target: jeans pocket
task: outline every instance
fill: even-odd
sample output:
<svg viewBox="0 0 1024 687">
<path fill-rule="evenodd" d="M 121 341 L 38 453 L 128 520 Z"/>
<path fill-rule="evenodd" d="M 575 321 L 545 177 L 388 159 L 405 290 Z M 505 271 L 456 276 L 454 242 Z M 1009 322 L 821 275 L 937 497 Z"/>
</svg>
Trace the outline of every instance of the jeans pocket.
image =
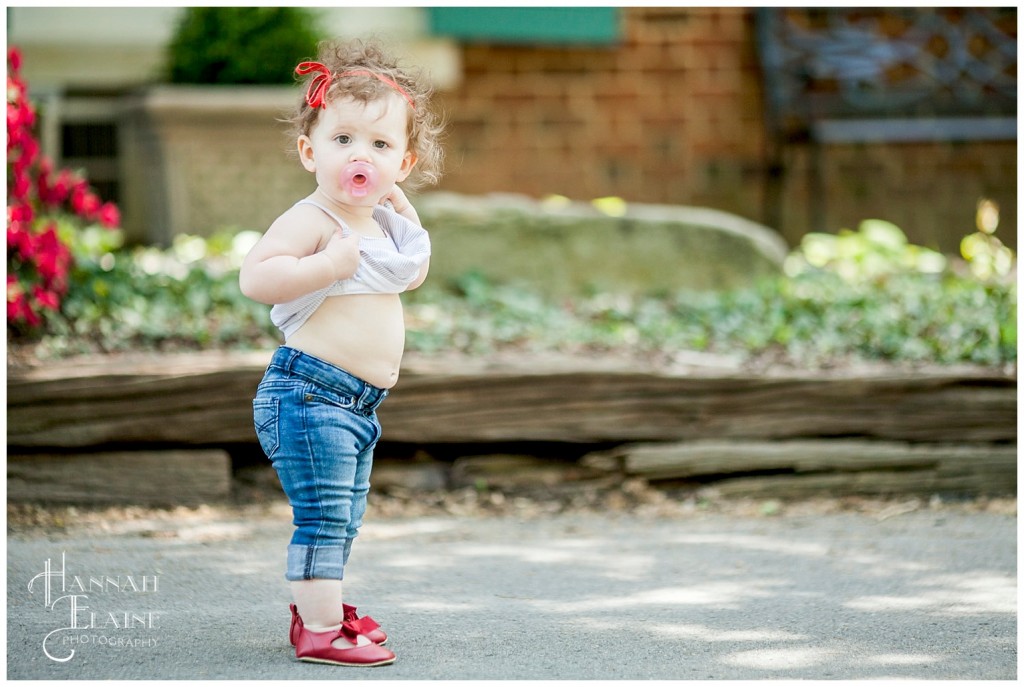
<svg viewBox="0 0 1024 687">
<path fill-rule="evenodd" d="M 280 445 L 279 426 L 279 398 L 256 398 L 253 402 L 255 430 L 261 447 L 268 458 L 272 458 Z"/>
<path fill-rule="evenodd" d="M 330 391 L 311 385 L 305 390 L 304 399 L 307 403 L 324 403 L 345 410 L 354 410 L 356 399 L 352 396 Z"/>
</svg>

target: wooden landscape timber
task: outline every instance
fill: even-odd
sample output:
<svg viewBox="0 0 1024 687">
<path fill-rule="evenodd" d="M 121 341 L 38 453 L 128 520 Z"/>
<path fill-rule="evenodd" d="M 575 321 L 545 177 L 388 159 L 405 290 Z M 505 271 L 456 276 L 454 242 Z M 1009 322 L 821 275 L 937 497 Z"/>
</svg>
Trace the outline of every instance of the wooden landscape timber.
<svg viewBox="0 0 1024 687">
<path fill-rule="evenodd" d="M 710 481 L 733 494 L 755 492 L 768 484 L 791 494 L 824 490 L 1016 492 L 1016 373 L 975 368 L 906 369 L 885 365 L 828 371 L 776 370 L 757 374 L 699 355 L 685 364 L 659 366 L 621 358 L 561 355 L 427 356 L 408 355 L 401 380 L 379 412 L 386 442 L 422 447 L 429 455 L 431 445 L 456 446 L 461 455 L 495 454 L 495 446 L 507 446 L 512 454 L 531 442 L 569 445 L 617 448 L 593 452 L 578 463 L 585 470 L 662 480 Z M 107 356 L 8 370 L 8 452 L 14 454 L 255 447 L 250 401 L 272 352 Z"/>
<path fill-rule="evenodd" d="M 231 493 L 231 460 L 226 451 L 213 449 L 123 451 L 82 454 L 55 454 L 7 455 L 7 493 L 9 502 L 66 502 L 80 504 L 140 504 L 167 506 L 196 505 L 225 498 Z"/>
<path fill-rule="evenodd" d="M 725 495 L 742 496 L 780 494 L 806 496 L 834 491 L 873 493 L 920 493 L 955 492 L 989 494 L 1007 494 L 1016 492 L 1016 445 L 914 444 L 903 442 L 830 439 L 786 441 L 702 441 L 678 443 L 624 445 L 610 451 L 593 453 L 580 460 L 582 466 L 655 480 L 684 480 L 713 483 L 718 492 Z"/>
<path fill-rule="evenodd" d="M 986 370 L 807 372 L 792 370 L 763 375 L 714 368 L 660 369 L 630 361 L 527 355 L 476 359 L 409 356 L 400 381 L 379 412 L 387 441 L 416 443 L 545 442 L 591 443 L 717 439 L 765 439 L 852 437 L 932 443 L 1016 442 L 1016 379 Z M 250 402 L 270 355 L 263 353 L 189 354 L 52 363 L 30 370 L 8 371 L 8 446 L 19 448 L 77 448 L 95 446 L 154 444 L 205 446 L 255 442 Z"/>
</svg>

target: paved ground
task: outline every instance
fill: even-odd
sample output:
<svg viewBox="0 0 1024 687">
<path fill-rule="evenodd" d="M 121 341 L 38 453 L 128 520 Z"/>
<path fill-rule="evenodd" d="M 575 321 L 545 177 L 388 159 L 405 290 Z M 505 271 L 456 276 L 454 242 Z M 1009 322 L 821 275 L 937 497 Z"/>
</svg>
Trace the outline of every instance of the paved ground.
<svg viewBox="0 0 1024 687">
<path fill-rule="evenodd" d="M 288 588 L 282 576 L 283 550 L 290 532 L 288 512 L 279 505 L 247 510 L 205 509 L 150 518 L 84 517 L 58 530 L 13 528 L 8 537 L 8 678 L 15 679 L 591 679 L 1015 679 L 1017 672 L 1015 504 L 1008 512 L 925 506 L 876 512 L 784 512 L 771 517 L 730 513 L 699 513 L 658 516 L 583 513 L 546 515 L 379 517 L 369 520 L 350 562 L 347 600 L 374 616 L 392 634 L 397 663 L 378 669 L 350 669 L 296 662 L 286 639 Z M 38 577 L 50 562 L 51 608 L 45 605 L 46 578 Z M 69 595 L 80 595 L 73 629 Z"/>
</svg>

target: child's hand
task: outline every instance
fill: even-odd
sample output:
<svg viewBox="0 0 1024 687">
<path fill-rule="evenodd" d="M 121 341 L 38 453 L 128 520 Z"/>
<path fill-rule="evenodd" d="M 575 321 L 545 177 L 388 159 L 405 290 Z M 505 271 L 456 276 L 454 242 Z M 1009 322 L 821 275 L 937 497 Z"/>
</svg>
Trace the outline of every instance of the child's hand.
<svg viewBox="0 0 1024 687">
<path fill-rule="evenodd" d="M 336 280 L 342 280 L 350 278 L 354 275 L 358 267 L 360 259 L 359 247 L 360 234 L 351 230 L 348 234 L 343 234 L 342 229 L 338 228 L 321 253 L 329 260 L 333 268 Z"/>
<path fill-rule="evenodd" d="M 378 203 L 383 204 L 386 202 L 390 202 L 395 212 L 403 216 L 417 224 L 421 224 L 418 215 L 404 193 L 399 186 L 395 185 L 388 194 L 382 197 Z"/>
</svg>

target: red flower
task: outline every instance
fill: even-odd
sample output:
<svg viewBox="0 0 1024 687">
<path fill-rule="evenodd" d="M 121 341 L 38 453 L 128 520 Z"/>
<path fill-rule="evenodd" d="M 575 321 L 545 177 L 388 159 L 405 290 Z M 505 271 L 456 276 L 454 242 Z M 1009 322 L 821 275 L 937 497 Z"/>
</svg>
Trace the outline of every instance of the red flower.
<svg viewBox="0 0 1024 687">
<path fill-rule="evenodd" d="M 59 310 L 62 296 L 69 290 L 68 277 L 73 258 L 69 245 L 65 244 L 57 228 L 56 217 L 66 217 L 72 212 L 80 218 L 76 223 L 72 217 L 69 226 L 79 228 L 84 220 L 112 228 L 120 226 L 120 211 L 114 203 L 104 203 L 81 176 L 67 169 L 55 172 L 52 161 L 42 154 L 33 128 L 36 121 L 36 112 L 28 96 L 28 86 L 19 74 L 22 64 L 21 50 L 10 46 L 8 53 L 7 97 L 8 205 L 7 243 L 8 247 L 8 324 L 20 327 L 38 327 L 42 322 L 40 315 L 43 310 Z"/>
<path fill-rule="evenodd" d="M 31 189 L 31 183 L 27 175 L 23 173 L 19 175 L 15 175 L 14 182 L 9 189 L 9 193 L 15 200 L 24 201 L 26 200 Z"/>
<path fill-rule="evenodd" d="M 13 322 L 17 323 L 21 318 L 22 300 L 24 296 L 12 296 L 9 292 L 7 302 L 7 318 L 8 322 Z"/>
<path fill-rule="evenodd" d="M 38 316 L 33 312 L 27 296 L 16 276 L 9 274 L 7 278 L 7 313 L 8 321 L 17 324 L 24 323 L 35 327 L 39 322 Z"/>
<path fill-rule="evenodd" d="M 21 169 L 33 168 L 38 162 L 38 158 L 40 157 L 38 144 L 30 134 L 23 132 L 15 132 L 15 147 L 8 151 L 8 163 L 18 161 Z"/>
<path fill-rule="evenodd" d="M 8 50 L 7 61 L 8 59 L 9 68 L 11 72 L 16 73 L 20 71 L 22 60 L 22 56 L 19 48 L 15 47 L 10 47 Z"/>
<path fill-rule="evenodd" d="M 32 128 L 35 121 L 35 111 L 28 102 L 25 88 L 22 84 L 8 79 L 7 129 L 10 136 L 14 136 L 16 141 L 22 141 L 24 137 L 32 135 Z"/>
<path fill-rule="evenodd" d="M 33 295 L 36 302 L 44 308 L 55 311 L 59 309 L 59 296 L 56 292 L 45 289 L 38 285 L 33 287 Z"/>
<path fill-rule="evenodd" d="M 98 219 L 103 226 L 109 228 L 117 228 L 120 224 L 120 215 L 119 208 L 113 202 L 107 202 L 101 206 L 98 212 Z"/>
<path fill-rule="evenodd" d="M 29 229 L 25 227 L 14 236 L 14 242 L 17 248 L 17 255 L 26 261 L 34 259 L 37 254 L 37 242 L 36 235 Z"/>
<path fill-rule="evenodd" d="M 19 255 L 23 261 L 35 260 L 38 254 L 36 235 L 29 231 L 20 234 L 17 239 L 18 243 L 18 251 Z"/>
<path fill-rule="evenodd" d="M 36 327 L 41 323 L 41 319 L 32 309 L 27 296 L 23 293 L 18 293 L 12 298 L 9 292 L 8 296 L 7 309 L 8 321 L 18 324 L 22 323 L 26 324 L 30 327 Z"/>
<path fill-rule="evenodd" d="M 8 158 L 12 165 L 15 174 L 23 174 L 36 160 L 39 150 L 39 145 L 32 137 L 26 137 L 20 145 L 17 154 L 9 154 Z"/>
<path fill-rule="evenodd" d="M 20 247 L 21 240 L 22 235 L 27 234 L 26 223 L 17 220 L 13 221 L 9 221 L 7 231 L 7 242 L 8 248 Z"/>
<path fill-rule="evenodd" d="M 54 281 L 61 280 L 65 277 L 70 259 L 70 253 L 65 245 L 60 241 L 55 224 L 49 224 L 45 231 L 36 236 L 34 260 L 39 274 L 47 281 Z"/>
<path fill-rule="evenodd" d="M 22 307 L 21 318 L 31 327 L 38 327 L 41 323 L 41 319 L 33 309 L 26 296 L 22 298 Z"/>
<path fill-rule="evenodd" d="M 14 138 L 11 134 L 23 128 L 21 110 L 16 103 L 8 102 L 6 110 L 7 112 L 7 126 L 10 138 L 13 140 Z"/>
<path fill-rule="evenodd" d="M 25 130 L 31 129 L 35 120 L 35 113 L 33 108 L 26 102 L 22 100 L 22 102 L 8 102 L 7 107 L 7 120 L 8 131 Z M 23 97 L 23 93 L 19 92 L 18 95 Z M 15 88 L 16 91 L 22 91 L 22 89 Z"/>
<path fill-rule="evenodd" d="M 8 206 L 8 222 L 23 222 L 27 224 L 33 220 L 34 214 L 32 207 L 24 203 L 17 204 Z"/>
<path fill-rule="evenodd" d="M 50 192 L 50 176 L 52 173 L 52 164 L 48 157 L 43 157 L 39 162 L 36 172 L 36 191 L 37 195 L 42 202 L 46 203 Z"/>
<path fill-rule="evenodd" d="M 43 175 L 40 175 L 39 182 L 40 185 L 39 190 L 40 200 L 46 204 L 54 207 L 62 205 L 67 199 L 73 187 L 77 184 L 84 186 L 84 182 L 80 182 L 76 175 L 69 170 L 62 169 L 55 180 L 44 189 Z M 47 178 L 45 183 L 49 184 L 49 179 Z M 44 160 L 49 163 L 48 159 Z"/>
<path fill-rule="evenodd" d="M 95 194 L 88 190 L 88 185 L 83 181 L 73 188 L 71 194 L 71 201 L 72 207 L 75 213 L 84 218 L 90 218 L 96 215 L 99 210 L 101 205 L 101 200 Z"/>
</svg>

